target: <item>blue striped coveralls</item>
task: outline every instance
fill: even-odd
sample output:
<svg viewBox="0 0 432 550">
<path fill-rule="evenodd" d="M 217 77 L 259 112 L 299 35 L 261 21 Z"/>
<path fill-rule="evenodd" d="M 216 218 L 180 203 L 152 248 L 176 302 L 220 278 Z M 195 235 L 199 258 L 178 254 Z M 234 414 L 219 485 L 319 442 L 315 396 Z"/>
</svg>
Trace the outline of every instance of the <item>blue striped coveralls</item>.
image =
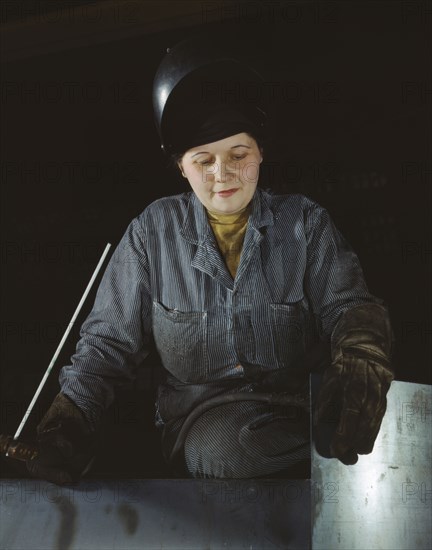
<svg viewBox="0 0 432 550">
<path fill-rule="evenodd" d="M 278 195 L 257 188 L 252 200 L 252 207 L 236 277 L 232 278 L 221 256 L 203 206 L 193 192 L 162 198 L 152 203 L 131 222 L 108 264 L 97 293 L 93 309 L 82 326 L 80 339 L 70 365 L 63 367 L 60 374 L 61 389 L 81 408 L 92 425 L 97 426 L 104 412 L 114 399 L 114 389 L 117 383 L 133 379 L 135 371 L 147 356 L 150 338 L 154 340 L 168 379 L 160 388 L 156 412 L 157 425 L 178 429 L 185 415 L 204 399 L 228 391 L 251 391 L 252 387 L 245 377 L 245 365 L 256 365 L 261 372 L 298 368 L 306 351 L 318 341 L 328 341 L 341 312 L 357 304 L 383 301 L 369 294 L 358 258 L 334 225 L 327 211 L 315 202 L 300 194 Z M 270 411 L 262 403 L 242 402 L 217 407 L 203 414 L 194 424 L 185 442 L 186 465 L 191 475 L 203 477 L 251 477 L 282 470 L 309 453 L 308 436 L 294 427 L 280 412 Z"/>
</svg>

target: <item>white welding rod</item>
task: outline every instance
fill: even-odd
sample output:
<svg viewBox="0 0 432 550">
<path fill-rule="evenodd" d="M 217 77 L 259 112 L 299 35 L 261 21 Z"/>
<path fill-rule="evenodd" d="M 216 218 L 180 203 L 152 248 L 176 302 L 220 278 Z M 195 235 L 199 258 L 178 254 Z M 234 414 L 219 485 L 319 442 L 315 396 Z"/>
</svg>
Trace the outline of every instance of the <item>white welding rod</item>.
<svg viewBox="0 0 432 550">
<path fill-rule="evenodd" d="M 14 436 L 14 441 L 18 438 L 29 416 L 38 397 L 41 392 L 46 381 L 63 346 L 85 301 L 109 250 L 112 244 L 108 243 L 89 282 L 85 291 L 77 307 L 67 328 L 41 381 L 23 418 Z"/>
</svg>

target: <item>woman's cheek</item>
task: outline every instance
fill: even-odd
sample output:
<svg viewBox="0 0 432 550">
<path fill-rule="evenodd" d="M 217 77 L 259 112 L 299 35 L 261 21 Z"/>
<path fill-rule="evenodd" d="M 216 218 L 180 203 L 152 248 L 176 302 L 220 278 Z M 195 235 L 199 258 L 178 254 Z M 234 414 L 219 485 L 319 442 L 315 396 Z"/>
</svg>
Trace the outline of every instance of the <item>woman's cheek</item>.
<svg viewBox="0 0 432 550">
<path fill-rule="evenodd" d="M 255 183 L 258 178 L 259 168 L 259 164 L 254 161 L 249 161 L 242 166 L 241 170 L 241 174 L 240 176 L 242 181 L 247 184 Z"/>
</svg>

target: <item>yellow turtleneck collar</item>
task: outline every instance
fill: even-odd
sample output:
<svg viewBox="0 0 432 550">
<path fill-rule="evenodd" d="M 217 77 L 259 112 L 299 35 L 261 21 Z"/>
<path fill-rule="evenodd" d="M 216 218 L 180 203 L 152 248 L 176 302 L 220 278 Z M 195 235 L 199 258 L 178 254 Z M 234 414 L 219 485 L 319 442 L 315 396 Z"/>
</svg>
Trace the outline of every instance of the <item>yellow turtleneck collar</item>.
<svg viewBox="0 0 432 550">
<path fill-rule="evenodd" d="M 207 216 L 222 255 L 229 270 L 233 278 L 235 277 L 239 263 L 248 221 L 251 209 L 251 202 L 245 208 L 240 211 L 233 214 L 222 214 L 213 212 L 206 209 Z"/>
<path fill-rule="evenodd" d="M 223 224 L 232 224 L 243 223 L 245 219 L 247 220 L 249 216 L 251 208 L 251 202 L 246 207 L 239 211 L 235 213 L 231 214 L 223 214 L 219 213 L 206 209 L 207 215 L 209 221 L 218 223 Z"/>
</svg>

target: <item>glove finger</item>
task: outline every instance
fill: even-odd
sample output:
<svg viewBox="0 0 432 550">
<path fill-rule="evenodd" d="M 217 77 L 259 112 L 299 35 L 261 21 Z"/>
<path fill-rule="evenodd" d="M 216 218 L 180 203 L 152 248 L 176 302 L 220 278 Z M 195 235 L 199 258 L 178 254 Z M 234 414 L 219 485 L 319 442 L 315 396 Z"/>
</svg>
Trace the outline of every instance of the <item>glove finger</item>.
<svg viewBox="0 0 432 550">
<path fill-rule="evenodd" d="M 349 463 L 354 463 L 353 460 L 357 461 L 355 445 L 355 439 L 358 428 L 361 411 L 366 398 L 367 380 L 367 365 L 363 359 L 359 359 L 349 355 L 344 355 L 343 362 L 344 360 L 346 382 L 343 388 L 342 407 L 339 422 L 331 443 L 331 451 L 335 457 L 341 459 L 345 456 Z"/>
<path fill-rule="evenodd" d="M 62 485 L 71 483 L 76 481 L 70 473 L 58 466 L 54 466 L 45 464 L 36 458 L 37 459 L 26 461 L 26 466 L 29 473 L 32 477 L 40 479 L 44 479 L 58 485 Z"/>
<path fill-rule="evenodd" d="M 374 447 L 375 442 L 379 432 L 380 424 L 376 427 L 376 430 L 372 431 L 361 439 L 356 444 L 356 451 L 360 454 L 370 454 Z"/>
<path fill-rule="evenodd" d="M 323 381 L 319 390 L 314 413 L 314 423 L 315 427 L 319 423 L 335 423 L 338 419 L 335 412 L 340 406 L 340 393 L 341 389 L 340 384 L 340 375 L 339 368 L 335 368 L 329 367 L 329 369 L 323 378 Z"/>
<path fill-rule="evenodd" d="M 344 405 L 341 415 L 341 418 L 331 442 L 330 447 L 332 455 L 346 464 L 354 464 L 358 459 L 357 454 L 353 445 L 353 441 L 352 434 L 356 432 L 359 420 L 359 415 L 357 411 L 349 409 Z"/>
<path fill-rule="evenodd" d="M 359 454 L 368 454 L 372 452 L 375 442 L 379 432 L 386 409 L 386 399 L 384 396 L 384 402 L 380 401 L 372 416 L 368 413 L 365 418 L 361 418 L 357 438 L 355 445 L 356 449 Z"/>
<path fill-rule="evenodd" d="M 29 473 L 34 477 L 48 480 L 59 485 L 76 481 L 79 477 L 72 463 L 65 458 L 61 450 L 55 446 L 39 445 L 39 449 L 37 457 L 31 460 L 26 461 L 26 466 Z"/>
<path fill-rule="evenodd" d="M 354 450 L 350 449 L 344 453 L 339 456 L 333 458 L 338 458 L 339 461 L 346 465 L 353 465 L 357 463 L 358 459 L 358 455 Z"/>
<path fill-rule="evenodd" d="M 377 437 L 386 408 L 386 394 L 388 389 L 387 385 L 382 383 L 381 376 L 382 368 L 371 360 L 368 360 L 368 374 L 367 395 L 360 413 L 359 425 L 355 435 L 354 444 L 357 451 L 361 454 L 368 454 L 372 451 L 376 437 Z"/>
</svg>

